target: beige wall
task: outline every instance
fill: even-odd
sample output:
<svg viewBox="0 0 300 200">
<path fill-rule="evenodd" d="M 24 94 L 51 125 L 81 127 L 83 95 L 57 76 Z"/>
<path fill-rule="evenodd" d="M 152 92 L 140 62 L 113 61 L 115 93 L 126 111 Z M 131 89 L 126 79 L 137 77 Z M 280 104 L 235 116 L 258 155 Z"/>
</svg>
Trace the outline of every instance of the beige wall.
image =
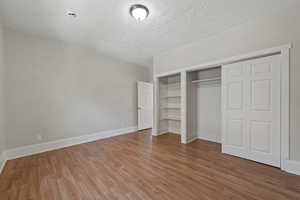
<svg viewBox="0 0 300 200">
<path fill-rule="evenodd" d="M 3 47 L 3 33 L 1 23 L 0 26 L 0 167 L 1 165 L 1 155 L 3 151 L 5 148 L 5 141 L 4 133 L 5 135 L 4 128 L 4 107 L 3 95 L 4 83 L 4 66 Z"/>
<path fill-rule="evenodd" d="M 5 29 L 4 33 L 5 43 L 5 61 L 6 65 L 5 82 L 5 101 L 7 109 L 7 120 L 6 133 L 7 149 L 38 143 L 45 142 L 104 131 L 137 126 L 137 106 L 136 81 L 148 81 L 150 77 L 149 69 L 115 60 L 104 56 L 93 50 L 48 39 L 39 38 Z M 39 141 L 36 135 L 41 135 L 43 140 Z"/>
<path fill-rule="evenodd" d="M 192 44 L 169 51 L 154 57 L 154 74 L 157 74 L 207 62 L 247 53 L 254 51 L 292 43 L 294 48 L 291 51 L 291 125 L 291 154 L 293 159 L 300 160 L 300 91 L 299 87 L 300 83 L 300 14 L 299 10 L 300 6 L 300 1 L 295 6 L 290 8 L 279 11 L 270 16 L 255 20 L 217 35 L 204 40 L 199 41 Z"/>
</svg>

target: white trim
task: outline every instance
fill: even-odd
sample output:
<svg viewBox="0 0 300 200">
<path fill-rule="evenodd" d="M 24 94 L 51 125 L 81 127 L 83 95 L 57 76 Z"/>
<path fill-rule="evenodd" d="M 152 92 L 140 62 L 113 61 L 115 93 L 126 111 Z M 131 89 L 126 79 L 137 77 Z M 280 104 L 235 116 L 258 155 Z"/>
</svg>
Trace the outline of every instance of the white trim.
<svg viewBox="0 0 300 200">
<path fill-rule="evenodd" d="M 290 106 L 290 49 L 286 49 L 281 52 L 281 60 L 280 58 L 281 64 L 281 116 L 281 163 L 283 167 L 285 161 L 290 159 Z"/>
<path fill-rule="evenodd" d="M 59 140 L 50 142 L 31 145 L 7 150 L 5 152 L 7 160 L 10 160 L 22 157 L 54 150 L 71 146 L 86 143 L 111 137 L 125 134 L 137 131 L 137 127 L 128 127 L 130 128 L 125 128 L 121 129 L 104 131 L 98 133 L 87 135 Z"/>
<path fill-rule="evenodd" d="M 158 127 L 159 129 L 159 117 L 160 113 L 159 109 L 160 105 L 159 103 L 160 99 L 159 84 L 159 79 L 157 78 L 152 79 L 154 80 L 154 111 L 153 116 L 154 114 L 153 124 L 152 135 L 154 136 L 158 136 L 159 134 Z"/>
<path fill-rule="evenodd" d="M 157 135 L 153 135 L 155 136 L 159 136 L 170 133 L 169 131 L 161 131 L 163 132 L 158 132 Z"/>
<path fill-rule="evenodd" d="M 185 144 L 189 143 L 187 140 L 187 74 L 184 70 L 184 72 L 181 72 L 181 143 Z"/>
<path fill-rule="evenodd" d="M 300 175 L 300 161 L 290 160 L 286 160 L 284 164 L 284 168 L 283 170 L 290 173 L 298 175 Z"/>
<path fill-rule="evenodd" d="M 5 152 L 2 152 L 2 154 L 0 154 L 0 174 L 1 174 L 7 161 L 6 157 Z"/>
<path fill-rule="evenodd" d="M 139 84 L 148 84 L 149 86 L 153 86 L 153 84 L 149 82 L 139 81 L 136 82 Z"/>
<path fill-rule="evenodd" d="M 193 142 L 199 138 L 197 137 L 187 140 L 187 143 L 186 144 L 192 143 Z"/>
<path fill-rule="evenodd" d="M 210 68 L 222 65 L 227 64 L 234 62 L 251 58 L 255 58 L 255 57 L 267 55 L 276 53 L 280 53 L 289 50 L 291 47 L 292 49 L 292 44 L 286 44 L 288 45 L 284 45 L 272 48 L 261 50 L 253 52 L 246 54 L 235 56 L 228 58 L 217 60 L 218 61 L 209 62 L 199 65 L 192 66 L 180 69 L 167 72 L 155 75 L 153 76 L 156 78 L 167 76 L 180 73 L 186 71 L 192 71 L 201 69 Z"/>
<path fill-rule="evenodd" d="M 222 141 L 220 141 L 222 140 L 218 141 L 212 139 L 199 136 L 198 135 L 198 139 L 207 141 L 217 143 L 222 144 Z"/>
<path fill-rule="evenodd" d="M 155 137 L 160 136 L 167 134 L 169 134 L 182 135 L 180 133 L 171 131 L 163 131 L 159 133 L 157 134 L 159 135 L 155 135 Z"/>
</svg>

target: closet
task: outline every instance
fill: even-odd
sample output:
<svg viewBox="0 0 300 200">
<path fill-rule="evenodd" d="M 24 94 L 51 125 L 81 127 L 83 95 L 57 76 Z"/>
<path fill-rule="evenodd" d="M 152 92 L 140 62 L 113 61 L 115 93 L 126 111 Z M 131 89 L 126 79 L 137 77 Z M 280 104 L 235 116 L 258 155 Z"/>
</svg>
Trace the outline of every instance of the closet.
<svg viewBox="0 0 300 200">
<path fill-rule="evenodd" d="M 288 89 L 288 69 L 283 70 L 281 66 L 283 65 L 282 55 L 276 54 L 239 59 L 218 65 L 190 69 L 186 69 L 175 75 L 159 76 L 155 79 L 156 96 L 154 136 L 166 133 L 172 133 L 181 134 L 181 143 L 189 143 L 197 139 L 210 141 L 222 144 L 222 152 L 228 154 L 278 167 L 281 165 L 281 144 L 282 138 L 287 142 L 288 126 L 288 106 L 282 102 L 287 102 L 288 96 L 281 95 L 288 92 L 282 89 L 282 83 Z M 286 131 L 283 134 L 282 130 L 284 127 Z M 285 118 L 281 117 L 284 113 Z"/>
<path fill-rule="evenodd" d="M 175 74 L 177 75 L 173 75 L 165 77 L 159 78 L 158 82 L 159 86 L 158 91 L 159 89 L 159 101 L 158 105 L 159 109 L 158 135 L 160 135 L 166 133 L 170 133 L 181 134 L 181 79 L 180 74 Z"/>
<path fill-rule="evenodd" d="M 198 138 L 201 139 L 219 143 L 221 143 L 221 66 L 212 68 L 194 71 L 187 73 L 187 141 L 190 142 Z"/>
</svg>

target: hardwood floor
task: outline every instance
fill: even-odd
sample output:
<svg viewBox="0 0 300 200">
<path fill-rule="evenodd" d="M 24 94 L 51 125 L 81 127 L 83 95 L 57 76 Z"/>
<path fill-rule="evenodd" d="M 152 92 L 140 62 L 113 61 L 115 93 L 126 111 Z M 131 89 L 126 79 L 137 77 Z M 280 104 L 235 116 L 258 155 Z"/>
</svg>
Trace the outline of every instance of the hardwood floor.
<svg viewBox="0 0 300 200">
<path fill-rule="evenodd" d="M 278 169 L 250 161 L 234 157 L 220 153 L 220 144 L 198 140 L 188 145 L 180 145 L 179 135 L 168 134 L 152 138 L 148 131 L 144 131 L 66 148 L 9 161 L 0 177 L 0 200 L 8 199 L 15 200 L 20 199 L 33 200 L 61 200 L 120 199 L 133 200 L 138 199 L 201 200 L 246 200 L 273 200 L 300 199 L 300 177 L 283 172 Z"/>
</svg>

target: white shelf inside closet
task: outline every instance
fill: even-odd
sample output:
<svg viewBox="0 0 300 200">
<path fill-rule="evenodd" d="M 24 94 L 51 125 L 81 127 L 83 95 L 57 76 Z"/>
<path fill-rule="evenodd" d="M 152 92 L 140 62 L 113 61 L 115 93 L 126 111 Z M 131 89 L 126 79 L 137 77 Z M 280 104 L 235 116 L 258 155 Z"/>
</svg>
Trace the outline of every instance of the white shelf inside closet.
<svg viewBox="0 0 300 200">
<path fill-rule="evenodd" d="M 165 96 L 160 99 L 164 99 L 177 98 L 181 98 L 181 96 L 179 95 L 174 95 L 170 96 Z"/>
<path fill-rule="evenodd" d="M 160 95 L 159 102 L 159 124 L 158 131 L 159 129 L 159 134 L 168 133 L 173 133 L 180 134 L 181 132 L 181 79 L 180 74 L 175 74 L 177 75 L 172 75 L 165 77 L 161 77 L 159 80 L 159 97 Z"/>
<path fill-rule="evenodd" d="M 167 117 L 162 117 L 161 121 L 162 120 L 170 120 L 177 121 L 181 121 L 181 120 L 180 116 L 165 116 Z"/>
<path fill-rule="evenodd" d="M 198 80 L 193 80 L 192 83 L 201 83 L 208 82 L 217 81 L 221 81 L 221 78 L 219 77 L 215 77 L 217 78 L 202 79 Z"/>
<path fill-rule="evenodd" d="M 168 105 L 170 106 L 161 107 L 160 109 L 181 109 L 181 106 L 180 105 L 176 106 L 172 106 Z"/>
</svg>

